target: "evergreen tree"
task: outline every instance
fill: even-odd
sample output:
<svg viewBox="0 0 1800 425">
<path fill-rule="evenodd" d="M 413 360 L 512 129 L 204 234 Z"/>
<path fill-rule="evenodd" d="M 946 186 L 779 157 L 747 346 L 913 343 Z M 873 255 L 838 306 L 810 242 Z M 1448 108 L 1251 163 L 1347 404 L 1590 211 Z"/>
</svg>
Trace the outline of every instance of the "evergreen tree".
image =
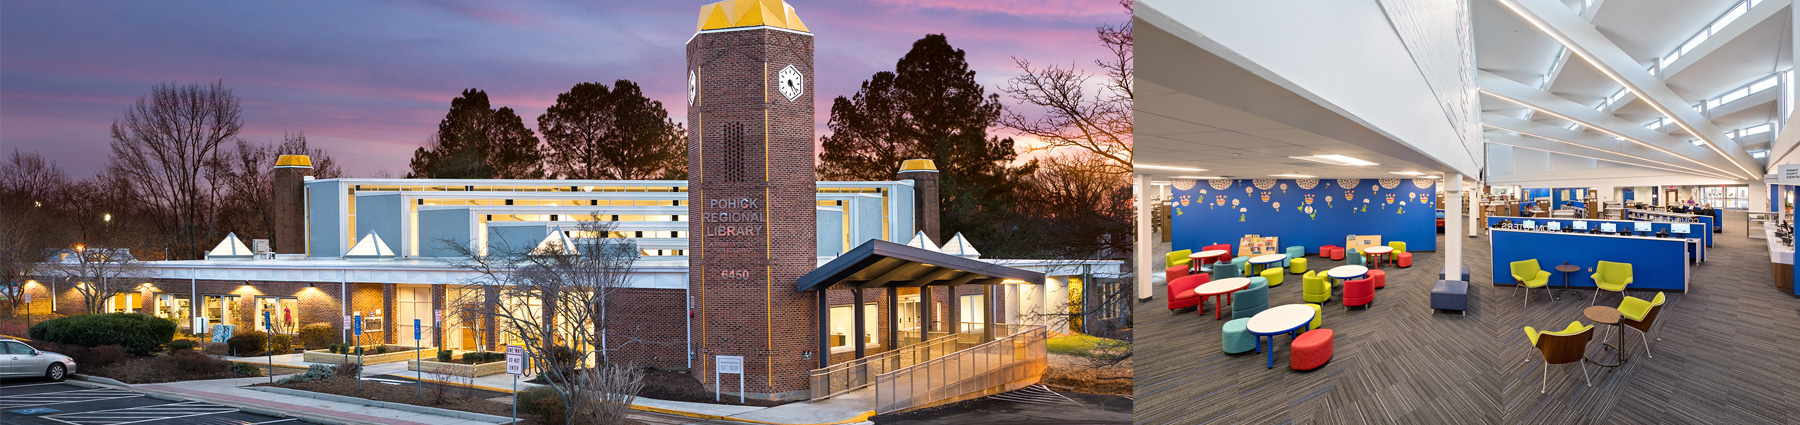
<svg viewBox="0 0 1800 425">
<path fill-rule="evenodd" d="M 466 89 L 460 97 L 453 99 L 451 107 L 430 142 L 430 146 L 417 149 L 411 161 L 408 178 L 536 179 L 544 177 L 543 158 L 536 135 L 510 107 L 492 109 L 486 93 L 477 89 Z"/>
</svg>

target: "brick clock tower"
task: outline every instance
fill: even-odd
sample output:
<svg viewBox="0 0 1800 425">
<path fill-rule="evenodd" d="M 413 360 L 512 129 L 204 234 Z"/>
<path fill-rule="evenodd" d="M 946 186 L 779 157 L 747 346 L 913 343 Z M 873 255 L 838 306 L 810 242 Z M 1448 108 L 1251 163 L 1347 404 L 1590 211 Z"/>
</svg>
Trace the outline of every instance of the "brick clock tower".
<svg viewBox="0 0 1800 425">
<path fill-rule="evenodd" d="M 693 307 L 694 375 L 711 388 L 722 355 L 728 370 L 735 357 L 742 358 L 742 375 L 723 374 L 718 381 L 723 392 L 735 392 L 740 378 L 748 399 L 799 399 L 807 396 L 808 371 L 817 365 L 817 320 L 816 297 L 796 291 L 796 280 L 816 267 L 813 75 L 814 39 L 791 7 L 781 0 L 729 0 L 702 6 L 696 35 L 686 44 L 688 78 L 690 283 Z"/>
</svg>

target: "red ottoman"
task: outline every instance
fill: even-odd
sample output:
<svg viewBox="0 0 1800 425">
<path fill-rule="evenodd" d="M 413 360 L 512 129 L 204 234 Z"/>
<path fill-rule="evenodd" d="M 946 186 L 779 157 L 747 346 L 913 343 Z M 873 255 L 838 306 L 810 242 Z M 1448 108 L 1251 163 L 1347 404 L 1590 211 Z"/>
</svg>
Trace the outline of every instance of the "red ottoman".
<svg viewBox="0 0 1800 425">
<path fill-rule="evenodd" d="M 1373 280 L 1374 288 L 1379 289 L 1385 287 L 1385 271 L 1372 269 L 1367 272 L 1366 278 Z"/>
<path fill-rule="evenodd" d="M 1329 329 L 1316 329 L 1304 333 L 1294 340 L 1291 345 L 1291 368 L 1295 370 L 1313 370 L 1325 365 L 1333 355 L 1333 331 Z"/>
<path fill-rule="evenodd" d="M 1401 253 L 1397 254 L 1397 262 L 1400 267 L 1410 267 L 1412 264 L 1413 255 L 1409 252 L 1405 253 Z"/>
</svg>

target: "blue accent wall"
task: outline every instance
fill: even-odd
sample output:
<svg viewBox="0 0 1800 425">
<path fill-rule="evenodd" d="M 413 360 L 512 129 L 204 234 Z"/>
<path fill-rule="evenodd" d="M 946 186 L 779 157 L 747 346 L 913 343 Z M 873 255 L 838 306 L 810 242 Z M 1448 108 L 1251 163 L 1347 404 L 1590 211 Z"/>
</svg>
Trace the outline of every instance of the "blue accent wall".
<svg viewBox="0 0 1800 425">
<path fill-rule="evenodd" d="M 1549 222 L 1560 222 L 1563 229 L 1573 229 L 1573 221 L 1587 221 L 1590 229 L 1600 229 L 1600 223 L 1617 223 L 1618 229 L 1632 229 L 1634 221 L 1622 220 L 1578 219 L 1570 219 L 1490 216 L 1487 220 L 1487 227 L 1491 229 L 1495 224 L 1502 220 L 1510 220 L 1516 223 L 1520 223 L 1524 220 L 1532 220 L 1539 226 L 1547 226 Z M 1706 245 L 1710 247 L 1712 234 L 1704 230 L 1703 223 L 1692 223 L 1690 236 L 1702 239 Z M 1673 223 L 1651 222 L 1652 235 L 1659 231 L 1669 231 Z M 1704 251 L 1692 250 L 1688 256 L 1705 260 Z M 1671 239 L 1675 238 L 1677 234 L 1670 232 Z"/>
<path fill-rule="evenodd" d="M 1377 179 L 1345 179 L 1355 185 L 1347 190 L 1353 193 L 1346 199 L 1346 190 L 1337 179 L 1320 179 L 1309 189 L 1301 189 L 1301 182 L 1293 179 L 1261 180 L 1268 189 L 1259 188 L 1255 180 L 1216 180 L 1224 189 L 1215 188 L 1214 181 L 1201 180 L 1188 185 L 1186 181 L 1176 181 L 1172 191 L 1175 203 L 1171 216 L 1172 245 L 1174 250 L 1193 249 L 1220 243 L 1232 245 L 1234 253 L 1241 237 L 1248 234 L 1279 238 L 1280 247 L 1304 246 L 1309 253 L 1315 253 L 1321 245 L 1342 245 L 1347 235 L 1381 235 L 1383 242 L 1405 241 L 1409 251 L 1436 251 L 1435 181 L 1424 178 L 1422 188 L 1412 179 L 1396 179 L 1398 184 L 1385 189 Z"/>
<path fill-rule="evenodd" d="M 1591 270 L 1601 261 L 1628 263 L 1633 265 L 1633 282 L 1626 287 L 1628 291 L 1662 290 L 1669 291 L 1686 291 L 1686 279 L 1685 242 L 1679 239 L 1598 236 L 1547 232 L 1495 230 L 1489 234 L 1492 245 L 1492 271 L 1496 285 L 1517 285 L 1511 277 L 1510 266 L 1512 262 L 1533 259 L 1539 260 L 1540 269 L 1553 273 L 1549 282 L 1552 288 L 1560 288 L 1563 284 L 1563 275 L 1553 268 L 1565 262 L 1582 267 L 1581 271 L 1569 273 L 1569 287 L 1595 287 Z"/>
</svg>

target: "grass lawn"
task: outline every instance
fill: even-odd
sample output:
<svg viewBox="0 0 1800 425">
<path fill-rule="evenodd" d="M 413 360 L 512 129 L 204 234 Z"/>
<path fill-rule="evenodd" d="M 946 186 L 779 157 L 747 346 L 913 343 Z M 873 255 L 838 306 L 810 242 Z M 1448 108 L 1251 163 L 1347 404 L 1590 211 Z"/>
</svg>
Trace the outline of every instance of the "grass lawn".
<svg viewBox="0 0 1800 425">
<path fill-rule="evenodd" d="M 1096 346 L 1112 340 L 1086 335 L 1075 334 L 1056 337 L 1047 340 L 1047 348 L 1050 353 L 1077 356 L 1089 357 L 1100 355 L 1096 350 Z"/>
</svg>

